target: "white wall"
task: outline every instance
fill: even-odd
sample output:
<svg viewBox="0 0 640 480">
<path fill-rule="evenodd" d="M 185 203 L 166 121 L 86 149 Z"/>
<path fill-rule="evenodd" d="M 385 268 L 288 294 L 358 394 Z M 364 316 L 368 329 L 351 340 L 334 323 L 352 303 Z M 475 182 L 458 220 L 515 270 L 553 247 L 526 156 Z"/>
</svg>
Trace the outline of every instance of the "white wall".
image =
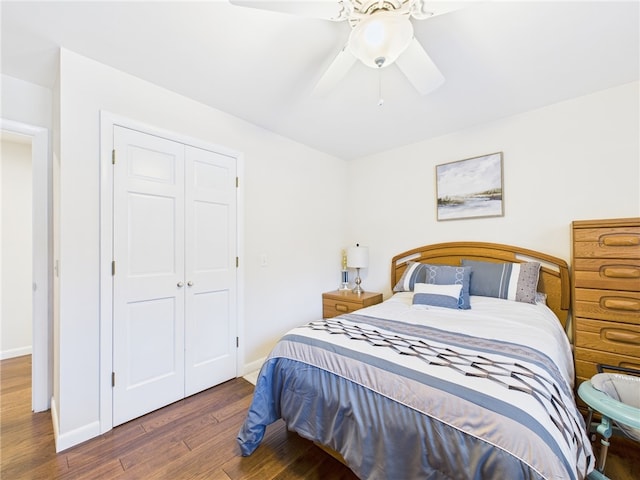
<svg viewBox="0 0 640 480">
<path fill-rule="evenodd" d="M 240 180 L 243 194 L 244 216 L 244 252 L 239 253 L 244 276 L 244 330 L 241 334 L 246 364 L 256 361 L 267 353 L 276 338 L 290 327 L 321 314 L 321 292 L 335 288 L 339 280 L 340 250 L 343 246 L 344 213 L 341 209 L 346 195 L 346 162 L 278 136 L 241 120 L 66 50 L 62 50 L 60 58 L 59 108 L 60 112 L 59 141 L 55 157 L 59 159 L 59 311 L 57 317 L 57 362 L 54 421 L 60 450 L 94 435 L 100 412 L 99 382 L 109 380 L 99 378 L 99 237 L 99 115 L 102 110 L 165 130 L 229 148 L 244 153 L 244 175 Z M 262 254 L 267 256 L 268 266 L 259 266 Z"/>
<path fill-rule="evenodd" d="M 32 353 L 32 192 L 32 166 L 30 142 L 20 143 L 5 139 L 1 143 L 0 164 L 0 193 L 1 197 L 0 218 L 1 245 L 0 278 L 1 291 L 0 296 L 0 360 Z"/>
<path fill-rule="evenodd" d="M 32 235 L 33 247 L 32 253 L 33 271 L 32 278 L 35 288 L 32 293 L 32 314 L 34 330 L 32 353 L 32 408 L 36 411 L 42 411 L 49 408 L 53 387 L 53 310 L 51 306 L 53 302 L 53 274 L 52 257 L 53 207 L 51 189 L 52 168 L 51 153 L 51 138 L 53 114 L 53 95 L 50 89 L 1 74 L 0 79 L 0 126 L 7 131 L 28 135 L 31 139 L 33 183 Z"/>
<path fill-rule="evenodd" d="M 470 240 L 512 244 L 545 252 L 570 261 L 570 224 L 573 220 L 640 216 L 640 84 L 635 82 L 455 133 L 349 162 L 351 206 L 348 227 L 348 239 L 370 245 L 370 268 L 364 273 L 363 287 L 389 294 L 390 259 L 396 254 L 416 246 L 445 241 Z M 503 151 L 505 213 L 503 217 L 447 221 L 436 221 L 436 165 L 490 153 Z"/>
<path fill-rule="evenodd" d="M 50 129 L 52 120 L 52 93 L 50 89 L 2 74 L 0 77 L 0 89 L 1 93 L 0 116 L 2 118 Z"/>
</svg>

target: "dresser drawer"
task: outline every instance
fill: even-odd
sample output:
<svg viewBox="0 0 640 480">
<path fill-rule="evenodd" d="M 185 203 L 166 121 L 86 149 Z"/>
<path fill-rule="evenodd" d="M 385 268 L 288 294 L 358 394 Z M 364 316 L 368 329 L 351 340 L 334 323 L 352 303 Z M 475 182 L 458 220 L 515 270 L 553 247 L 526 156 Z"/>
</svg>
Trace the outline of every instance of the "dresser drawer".
<svg viewBox="0 0 640 480">
<path fill-rule="evenodd" d="M 588 319 L 576 317 L 575 342 L 576 347 L 595 350 L 610 353 L 634 356 L 640 358 L 640 325 Z"/>
<path fill-rule="evenodd" d="M 640 292 L 618 291 L 612 291 L 596 289 L 574 288 L 574 315 L 577 317 L 608 320 L 640 325 Z"/>
<path fill-rule="evenodd" d="M 576 228 L 573 230 L 574 252 L 574 257 L 585 258 L 609 258 L 632 259 L 640 259 L 640 226 L 626 226 L 613 228 L 606 227 L 600 228 Z"/>
<path fill-rule="evenodd" d="M 575 389 L 576 393 L 580 384 L 585 381 L 589 380 L 598 373 L 598 365 L 605 365 L 635 369 L 640 371 L 640 359 L 636 358 L 613 354 L 608 354 L 599 352 L 583 351 L 577 348 L 576 353 L 575 367 L 576 375 Z M 578 395 L 576 396 L 577 405 L 586 411 L 587 407 Z M 584 355 L 584 359 L 580 358 Z"/>
<path fill-rule="evenodd" d="M 574 271 L 574 287 L 595 288 L 614 290 L 640 291 L 640 259 L 604 259 L 576 258 L 573 265 Z"/>
<path fill-rule="evenodd" d="M 575 352 L 575 363 L 576 375 L 578 382 L 590 379 L 593 376 L 598 373 L 597 368 L 597 364 L 629 368 L 640 370 L 640 358 L 633 357 L 612 353 L 589 350 L 580 347 L 576 347 Z"/>
</svg>

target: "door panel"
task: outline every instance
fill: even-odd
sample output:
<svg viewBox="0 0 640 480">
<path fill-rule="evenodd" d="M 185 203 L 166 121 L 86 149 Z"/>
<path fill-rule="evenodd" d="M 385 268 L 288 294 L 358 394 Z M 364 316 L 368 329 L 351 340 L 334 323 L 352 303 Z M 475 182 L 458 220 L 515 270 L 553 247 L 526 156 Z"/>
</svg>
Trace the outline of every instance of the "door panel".
<svg viewBox="0 0 640 480">
<path fill-rule="evenodd" d="M 154 136 L 117 126 L 114 129 L 114 145 L 117 155 L 114 171 L 114 248 L 115 272 L 113 279 L 113 361 L 115 376 L 113 395 L 113 426 L 117 425 L 184 397 L 184 314 L 185 288 L 178 285 L 184 281 L 184 145 Z"/>
<path fill-rule="evenodd" d="M 232 353 L 229 348 L 229 323 L 211 321 L 211 313 L 215 312 L 216 316 L 220 318 L 228 318 L 229 296 L 227 291 L 198 293 L 193 296 L 193 310 L 195 330 L 200 333 L 192 345 L 193 355 L 193 366 L 201 367 L 208 363 L 212 363 L 219 359 Z"/>
<path fill-rule="evenodd" d="M 162 298 L 160 299 L 132 302 L 128 304 L 127 328 L 129 365 L 126 373 L 130 389 L 137 388 L 147 383 L 173 375 L 176 369 L 176 358 L 180 353 L 176 350 L 174 324 L 176 307 L 174 298 Z M 153 363 L 147 362 L 150 358 L 154 359 Z"/>
<path fill-rule="evenodd" d="M 128 201 L 129 235 L 129 257 L 128 272 L 131 277 L 139 277 L 148 279 L 150 275 L 170 275 L 176 273 L 176 248 L 174 231 L 176 227 L 176 198 L 130 193 Z M 139 221 L 146 219 L 153 221 Z"/>
<path fill-rule="evenodd" d="M 194 273 L 221 271 L 228 271 L 229 249 L 226 227 L 229 223 L 229 206 L 215 203 L 196 200 L 193 204 L 194 223 L 197 227 L 193 240 L 195 250 L 194 261 Z"/>
<path fill-rule="evenodd" d="M 186 174 L 186 279 L 191 283 L 186 290 L 186 371 L 185 386 L 186 394 L 190 395 L 235 377 L 236 373 L 236 165 L 235 158 L 193 147 L 186 146 Z"/>
</svg>

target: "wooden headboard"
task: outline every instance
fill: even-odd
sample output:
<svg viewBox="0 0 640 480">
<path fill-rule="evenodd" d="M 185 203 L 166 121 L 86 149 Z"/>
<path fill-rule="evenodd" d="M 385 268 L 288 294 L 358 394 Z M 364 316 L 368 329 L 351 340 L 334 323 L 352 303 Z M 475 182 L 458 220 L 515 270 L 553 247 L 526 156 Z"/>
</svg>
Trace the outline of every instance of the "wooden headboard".
<svg viewBox="0 0 640 480">
<path fill-rule="evenodd" d="M 393 257 L 391 267 L 391 288 L 393 288 L 406 268 L 408 261 L 437 264 L 460 265 L 462 258 L 466 259 L 495 262 L 515 262 L 519 263 L 533 261 L 541 263 L 538 291 L 547 294 L 547 305 L 556 315 L 565 329 L 568 319 L 570 303 L 570 281 L 568 265 L 564 260 L 536 251 L 508 245 L 480 242 L 449 242 L 422 246 L 399 254 Z"/>
</svg>

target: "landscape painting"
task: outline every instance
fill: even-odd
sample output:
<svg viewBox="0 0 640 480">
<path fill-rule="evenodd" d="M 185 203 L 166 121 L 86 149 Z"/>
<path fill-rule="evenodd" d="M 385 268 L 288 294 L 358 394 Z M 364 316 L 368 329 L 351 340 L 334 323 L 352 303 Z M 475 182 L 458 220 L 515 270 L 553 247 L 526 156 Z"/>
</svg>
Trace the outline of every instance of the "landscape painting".
<svg viewBox="0 0 640 480">
<path fill-rule="evenodd" d="M 502 152 L 498 152 L 436 166 L 437 196 L 437 220 L 448 220 L 468 218 L 501 216 L 504 214 L 503 197 Z"/>
</svg>

